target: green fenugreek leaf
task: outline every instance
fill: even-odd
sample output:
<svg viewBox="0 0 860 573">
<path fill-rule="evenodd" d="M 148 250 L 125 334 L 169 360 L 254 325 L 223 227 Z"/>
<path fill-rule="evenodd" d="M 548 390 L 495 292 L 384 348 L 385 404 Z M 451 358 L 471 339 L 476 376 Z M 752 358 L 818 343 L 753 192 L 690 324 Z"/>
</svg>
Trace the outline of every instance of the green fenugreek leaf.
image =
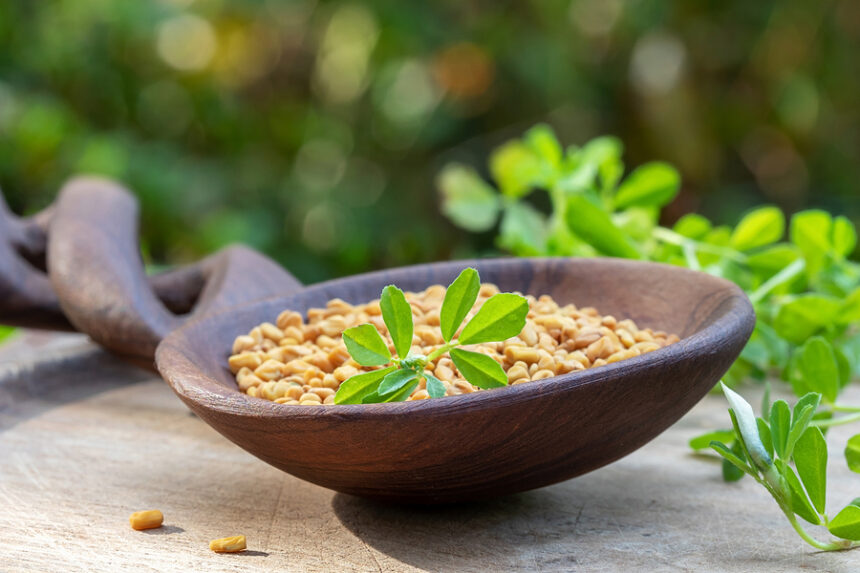
<svg viewBox="0 0 860 573">
<path fill-rule="evenodd" d="M 616 226 L 607 212 L 584 194 L 569 196 L 566 217 L 570 230 L 601 253 L 611 256 L 635 259 L 640 258 L 640 253 L 629 237 Z"/>
<path fill-rule="evenodd" d="M 492 358 L 484 354 L 456 348 L 450 351 L 450 355 L 456 367 L 468 382 L 483 389 L 487 389 L 506 386 L 508 382 L 507 377 L 501 365 Z"/>
<path fill-rule="evenodd" d="M 774 243 L 781 239 L 785 231 L 785 217 L 781 209 L 771 206 L 758 208 L 745 216 L 734 230 L 732 234 L 730 243 L 733 248 L 742 251 L 746 251 Z"/>
<path fill-rule="evenodd" d="M 446 342 L 450 342 L 462 322 L 475 303 L 480 289 L 480 280 L 478 271 L 473 268 L 465 268 L 447 289 L 440 311 L 440 327 L 443 338 Z"/>
<path fill-rule="evenodd" d="M 820 429 L 814 426 L 809 426 L 795 443 L 793 458 L 799 475 L 814 506 L 819 513 L 825 513 L 826 492 L 827 446 L 826 441 Z"/>
<path fill-rule="evenodd" d="M 818 513 L 813 506 L 808 497 L 799 478 L 792 468 L 782 460 L 776 460 L 775 464 L 777 469 L 784 478 L 789 486 L 791 494 L 791 509 L 799 516 L 810 523 L 817 525 L 821 524 L 821 519 Z"/>
<path fill-rule="evenodd" d="M 439 379 L 425 371 L 422 373 L 426 381 L 426 388 L 431 398 L 439 398 L 445 395 L 446 389 L 443 383 Z"/>
<path fill-rule="evenodd" d="M 377 391 L 380 396 L 385 397 L 402 389 L 408 385 L 412 381 L 416 379 L 418 375 L 416 371 L 409 369 L 398 369 L 385 376 L 379 386 Z"/>
<path fill-rule="evenodd" d="M 735 434 L 733 430 L 717 430 L 694 437 L 689 441 L 689 445 L 692 449 L 697 451 L 709 448 L 712 441 L 725 442 L 730 442 L 735 439 Z"/>
<path fill-rule="evenodd" d="M 815 392 L 821 393 L 823 397 L 832 402 L 835 402 L 840 386 L 840 377 L 839 366 L 831 343 L 821 336 L 815 336 L 806 341 L 800 351 L 800 358 L 798 364 L 800 374 L 803 378 L 805 387 Z"/>
<path fill-rule="evenodd" d="M 486 183 L 474 169 L 460 165 L 454 164 L 445 167 L 437 179 L 437 183 L 442 195 L 442 201 L 441 210 L 454 224 L 469 231 L 476 232 L 487 231 L 495 225 L 499 215 L 501 203 L 499 195 L 491 186 Z"/>
<path fill-rule="evenodd" d="M 745 472 L 740 469 L 727 459 L 723 458 L 722 461 L 722 476 L 724 481 L 730 483 L 738 481 L 743 478 Z M 731 451 L 742 460 L 745 459 L 742 447 L 739 440 L 733 440 Z"/>
<path fill-rule="evenodd" d="M 850 470 L 857 473 L 860 473 L 860 434 L 857 434 L 848 440 L 845 450 L 845 456 L 847 464 Z"/>
<path fill-rule="evenodd" d="M 762 442 L 771 459 L 774 459 L 774 451 L 770 427 L 766 421 L 759 416 L 756 420 L 759 435 Z"/>
<path fill-rule="evenodd" d="M 793 408 L 793 417 L 792 426 L 794 426 L 800 418 L 800 414 L 807 406 L 811 406 L 814 410 L 818 408 L 821 400 L 821 395 L 814 392 L 809 392 L 800 398 Z"/>
<path fill-rule="evenodd" d="M 524 297 L 513 293 L 499 293 L 487 300 L 471 320 L 464 327 L 459 338 L 459 343 L 463 345 L 501 341 L 518 335 L 525 325 L 526 317 L 528 313 L 528 302 Z"/>
<path fill-rule="evenodd" d="M 807 428 L 813 417 L 816 409 L 811 405 L 805 405 L 800 411 L 796 413 L 795 417 L 792 422 L 792 426 L 790 430 L 786 444 L 785 455 L 786 459 L 790 459 L 794 452 L 795 445 L 800 437 Z"/>
<path fill-rule="evenodd" d="M 852 503 L 847 506 L 834 517 L 827 525 L 829 532 L 836 536 L 845 539 L 860 541 L 860 507 Z"/>
<path fill-rule="evenodd" d="M 383 289 L 380 299 L 380 306 L 383 318 L 395 347 L 396 352 L 401 359 L 407 357 L 412 344 L 413 332 L 413 321 L 411 308 L 402 290 L 393 285 L 388 285 Z"/>
<path fill-rule="evenodd" d="M 722 389 L 737 420 L 740 437 L 743 441 L 754 465 L 763 470 L 772 465 L 772 461 L 759 435 L 756 417 L 749 403 L 721 382 Z"/>
<path fill-rule="evenodd" d="M 335 404 L 360 404 L 365 397 L 375 392 L 379 385 L 382 379 L 396 368 L 395 365 L 387 368 L 373 371 L 353 376 L 342 383 L 335 395 Z"/>
<path fill-rule="evenodd" d="M 787 441 L 791 423 L 791 412 L 787 403 L 782 400 L 778 400 L 771 405 L 770 418 L 770 428 L 774 451 L 777 457 L 784 458 Z"/>
<path fill-rule="evenodd" d="M 391 355 L 387 345 L 375 327 L 370 324 L 364 324 L 344 330 L 342 337 L 349 353 L 355 361 L 364 366 L 377 366 L 386 364 L 391 361 Z"/>
<path fill-rule="evenodd" d="M 736 454 L 727 446 L 721 442 L 717 441 L 713 441 L 708 445 L 721 456 L 744 473 L 754 476 L 756 472 L 751 468 Z"/>
<path fill-rule="evenodd" d="M 661 207 L 672 201 L 678 193 L 680 186 L 680 176 L 675 168 L 668 164 L 659 162 L 651 162 L 643 165 L 634 170 L 623 182 L 619 187 L 615 199 L 615 209 L 623 209 L 634 206 Z"/>
</svg>

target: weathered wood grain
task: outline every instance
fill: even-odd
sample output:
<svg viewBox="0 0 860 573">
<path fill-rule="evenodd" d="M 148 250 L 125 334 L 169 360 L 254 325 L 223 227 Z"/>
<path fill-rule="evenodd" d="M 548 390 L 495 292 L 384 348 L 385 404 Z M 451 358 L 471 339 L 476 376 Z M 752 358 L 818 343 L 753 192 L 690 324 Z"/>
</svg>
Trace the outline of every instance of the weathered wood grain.
<svg viewBox="0 0 860 573">
<path fill-rule="evenodd" d="M 0 572 L 37 572 L 264 572 L 386 572 L 589 571 L 856 572 L 860 553 L 817 554 L 799 540 L 763 489 L 749 480 L 730 485 L 721 482 L 717 463 L 690 456 L 685 442 L 696 433 L 728 424 L 724 400 L 710 395 L 678 423 L 639 451 L 596 472 L 553 486 L 484 503 L 432 508 L 387 505 L 332 492 L 282 473 L 230 443 L 188 411 L 163 382 L 119 362 L 75 336 L 16 340 L 0 349 L 0 455 Z M 829 499 L 833 509 L 860 494 L 860 480 L 846 468 L 840 451 L 853 428 L 832 428 Z M 160 508 L 166 516 L 164 529 L 137 533 L 128 526 L 128 514 L 144 508 Z M 248 536 L 248 553 L 218 556 L 208 550 L 209 539 L 238 533 Z M 860 391 L 852 387 L 846 400 L 860 401 Z"/>
</svg>

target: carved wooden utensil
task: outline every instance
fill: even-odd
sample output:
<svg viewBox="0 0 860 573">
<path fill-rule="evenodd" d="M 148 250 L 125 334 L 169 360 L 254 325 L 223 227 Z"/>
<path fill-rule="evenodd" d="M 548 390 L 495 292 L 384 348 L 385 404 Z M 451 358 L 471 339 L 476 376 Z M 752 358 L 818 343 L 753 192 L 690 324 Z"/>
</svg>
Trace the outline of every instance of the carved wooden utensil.
<svg viewBox="0 0 860 573">
<path fill-rule="evenodd" d="M 714 385 L 740 353 L 754 326 L 754 313 L 744 293 L 728 281 L 676 267 L 612 259 L 506 259 L 429 264 L 355 276 L 304 288 L 291 275 L 257 252 L 235 246 L 189 267 L 147 279 L 137 248 L 137 205 L 129 194 L 113 183 L 92 178 L 75 180 L 64 188 L 54 208 L 32 219 L 17 219 L 0 211 L 0 289 L 15 296 L 11 302 L 0 297 L 0 322 L 39 326 L 76 327 L 107 348 L 135 362 L 150 365 L 157 344 L 157 368 L 181 399 L 208 424 L 259 458 L 300 478 L 346 493 L 399 501 L 431 503 L 478 499 L 540 487 L 590 471 L 636 450 L 676 421 Z M 477 267 L 484 281 L 496 283 L 503 290 L 552 295 L 558 302 L 595 306 L 603 312 L 683 336 L 680 343 L 624 361 L 522 385 L 433 400 L 374 405 L 286 406 L 240 394 L 226 364 L 234 338 L 264 321 L 273 321 L 284 308 L 303 312 L 336 297 L 358 304 L 378 297 L 382 287 L 393 282 L 406 290 L 419 290 L 436 283 L 448 284 L 467 264 Z M 55 297 L 42 269 L 46 258 Z"/>
<path fill-rule="evenodd" d="M 605 465 L 641 447 L 676 421 L 708 392 L 738 356 L 754 327 L 754 313 L 744 293 L 729 281 L 676 267 L 614 259 L 504 259 L 431 264 L 368 274 L 312 286 L 295 295 L 253 303 L 190 323 L 167 336 L 157 349 L 157 365 L 163 377 L 186 404 L 212 427 L 262 460 L 303 479 L 345 493 L 404 502 L 436 503 L 479 499 L 531 489 L 564 480 Z M 593 305 L 602 312 L 682 336 L 681 342 L 628 360 L 526 384 L 438 399 L 385 404 L 305 406 L 282 405 L 241 394 L 226 364 L 234 337 L 264 321 L 272 322 L 284 308 L 304 312 L 337 296 L 353 304 L 375 299 L 385 285 L 393 283 L 407 290 L 419 290 L 436 283 L 447 284 L 468 264 L 477 267 L 483 281 L 496 283 L 502 290 L 551 295 L 561 304 Z"/>
</svg>

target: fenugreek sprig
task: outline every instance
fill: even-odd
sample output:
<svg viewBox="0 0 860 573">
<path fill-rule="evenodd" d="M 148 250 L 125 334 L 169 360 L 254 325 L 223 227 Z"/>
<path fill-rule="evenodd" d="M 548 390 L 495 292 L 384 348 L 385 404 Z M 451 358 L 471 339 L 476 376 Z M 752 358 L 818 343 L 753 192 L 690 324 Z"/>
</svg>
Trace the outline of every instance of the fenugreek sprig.
<svg viewBox="0 0 860 573">
<path fill-rule="evenodd" d="M 428 366 L 447 352 L 460 373 L 472 384 L 483 389 L 507 386 L 508 380 L 502 366 L 486 354 L 458 348 L 465 345 L 502 341 L 518 335 L 525 325 L 529 302 L 524 297 L 513 293 L 500 293 L 489 298 L 455 338 L 457 331 L 477 300 L 480 288 L 479 272 L 472 268 L 465 268 L 447 289 L 440 311 L 440 328 L 444 343 L 425 356 L 411 353 L 413 334 L 412 310 L 402 290 L 393 285 L 384 287 L 380 299 L 382 316 L 395 350 L 393 357 L 387 343 L 372 324 L 364 324 L 344 330 L 343 339 L 352 358 L 362 366 L 381 368 L 353 376 L 342 383 L 335 396 L 335 404 L 381 403 L 406 400 L 421 382 L 425 381 L 427 392 L 433 398 L 443 397 L 447 391 L 443 383 L 427 370 Z"/>
</svg>

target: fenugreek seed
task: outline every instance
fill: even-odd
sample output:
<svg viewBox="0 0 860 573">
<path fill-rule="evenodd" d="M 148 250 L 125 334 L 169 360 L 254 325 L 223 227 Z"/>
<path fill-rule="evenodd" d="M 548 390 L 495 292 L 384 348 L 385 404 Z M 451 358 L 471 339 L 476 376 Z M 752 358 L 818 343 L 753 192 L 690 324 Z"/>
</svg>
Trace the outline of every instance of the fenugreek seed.
<svg viewBox="0 0 860 573">
<path fill-rule="evenodd" d="M 129 518 L 131 527 L 136 530 L 143 530 L 161 527 L 163 523 L 163 513 L 159 510 L 147 510 L 132 513 Z"/>
<path fill-rule="evenodd" d="M 304 393 L 304 390 L 302 386 L 297 384 L 294 384 L 289 387 L 286 392 L 285 397 L 298 401 Z"/>
<path fill-rule="evenodd" d="M 453 370 L 447 366 L 443 364 L 438 364 L 434 371 L 435 376 L 439 379 L 445 381 L 453 381 L 454 375 Z"/>
<path fill-rule="evenodd" d="M 508 346 L 505 350 L 505 355 L 508 360 L 512 362 L 522 361 L 530 364 L 536 362 L 541 358 L 537 350 L 538 349 L 521 346 Z"/>
<path fill-rule="evenodd" d="M 326 373 L 322 380 L 322 387 L 334 390 L 338 390 L 340 383 L 333 374 Z"/>
<path fill-rule="evenodd" d="M 524 377 L 520 378 L 510 383 L 512 385 L 516 385 L 528 382 L 532 380 L 527 376 Z"/>
<path fill-rule="evenodd" d="M 311 401 L 321 402 L 322 401 L 321 397 L 317 394 L 312 392 L 307 392 L 302 395 L 299 399 L 300 402 Z"/>
<path fill-rule="evenodd" d="M 303 321 L 301 315 L 295 311 L 285 310 L 277 317 L 276 324 L 281 330 L 285 330 L 291 327 L 295 328 L 301 326 Z"/>
<path fill-rule="evenodd" d="M 228 364 L 231 370 L 234 374 L 238 373 L 242 368 L 247 368 L 254 370 L 260 366 L 263 362 L 260 354 L 252 352 L 245 352 L 231 356 L 228 360 Z"/>
<path fill-rule="evenodd" d="M 242 378 L 241 379 L 237 378 L 239 389 L 246 392 L 249 388 L 261 385 L 264 382 L 254 374 L 250 373 Z"/>
<path fill-rule="evenodd" d="M 284 337 L 283 331 L 273 324 L 267 322 L 260 325 L 260 331 L 264 338 L 277 342 Z"/>
<path fill-rule="evenodd" d="M 232 352 L 234 354 L 238 354 L 246 350 L 251 350 L 258 343 L 251 336 L 243 335 L 236 338 L 233 345 Z"/>
<path fill-rule="evenodd" d="M 596 342 L 600 340 L 601 336 L 598 332 L 588 332 L 586 333 L 580 332 L 574 340 L 573 348 L 577 350 L 585 348 Z"/>
<path fill-rule="evenodd" d="M 358 370 L 351 366 L 345 365 L 347 366 L 341 366 L 337 368 L 333 371 L 333 376 L 338 382 L 342 382 L 346 380 L 352 376 L 358 373 Z"/>
<path fill-rule="evenodd" d="M 538 342 L 538 335 L 533 325 L 528 322 L 519 335 L 523 342 L 529 346 L 536 346 Z"/>
<path fill-rule="evenodd" d="M 335 392 L 332 388 L 321 387 L 319 388 L 313 388 L 310 393 L 316 394 L 318 396 L 323 400 L 330 396 L 334 396 Z"/>
<path fill-rule="evenodd" d="M 259 392 L 259 387 L 250 387 L 245 391 L 248 396 L 253 397 L 260 397 Z"/>
<path fill-rule="evenodd" d="M 426 389 L 421 389 L 416 391 L 410 396 L 409 400 L 418 400 L 429 399 L 430 396 Z"/>
<path fill-rule="evenodd" d="M 625 348 L 629 348 L 635 345 L 636 342 L 633 336 L 629 331 L 625 329 L 620 328 L 615 331 L 619 339 Z"/>
<path fill-rule="evenodd" d="M 268 360 L 254 370 L 254 374 L 261 379 L 265 381 L 270 381 L 279 379 L 284 375 L 282 370 L 283 364 L 274 360 Z"/>
<path fill-rule="evenodd" d="M 555 374 L 552 370 L 546 369 L 540 369 L 535 372 L 531 377 L 533 381 L 538 380 L 549 378 L 555 376 Z"/>
<path fill-rule="evenodd" d="M 212 540 L 209 545 L 209 546 L 212 551 L 222 553 L 233 553 L 242 551 L 246 549 L 246 539 L 244 535 L 239 535 Z"/>
<path fill-rule="evenodd" d="M 309 400 L 304 400 L 299 402 L 300 405 L 304 405 L 317 406 L 322 404 L 319 400 L 315 400 L 307 399 Z"/>
<path fill-rule="evenodd" d="M 644 342 L 639 342 L 633 347 L 638 349 L 641 353 L 645 353 L 660 349 L 661 347 L 659 344 L 653 341 L 642 341 Z"/>
</svg>

